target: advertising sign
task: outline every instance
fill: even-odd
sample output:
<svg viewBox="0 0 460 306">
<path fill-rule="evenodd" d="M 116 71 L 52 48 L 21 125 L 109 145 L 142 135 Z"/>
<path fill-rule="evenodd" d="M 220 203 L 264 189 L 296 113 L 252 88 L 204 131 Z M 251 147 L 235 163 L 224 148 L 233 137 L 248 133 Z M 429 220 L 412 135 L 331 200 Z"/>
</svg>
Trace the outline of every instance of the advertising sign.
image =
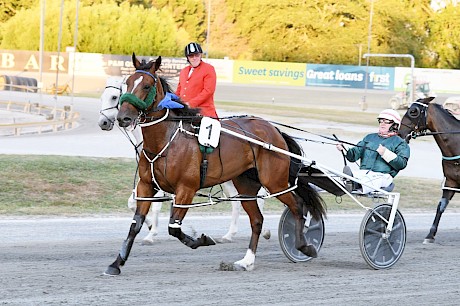
<svg viewBox="0 0 460 306">
<path fill-rule="evenodd" d="M 76 53 L 75 70 L 75 74 L 90 75 L 119 76 L 131 75 L 134 71 L 134 68 L 132 60 L 132 56 L 124 55 L 108 55 L 84 53 Z M 174 58 L 162 57 L 161 62 L 160 70 L 158 74 L 166 78 L 177 78 L 181 69 L 187 65 L 186 58 Z M 159 57 L 153 56 L 136 56 L 140 61 L 144 60 L 147 62 L 154 60 L 154 61 Z"/>
<path fill-rule="evenodd" d="M 40 55 L 39 51 L 18 51 L 0 50 L 0 70 L 9 71 L 18 71 L 39 72 L 40 68 L 39 63 L 40 59 Z M 58 58 L 57 52 L 43 52 L 43 59 L 42 72 L 54 72 L 58 71 L 68 73 L 68 66 L 69 58 L 67 53 L 60 53 Z"/>
<path fill-rule="evenodd" d="M 282 85 L 301 86 L 305 85 L 305 72 L 306 65 L 299 63 L 271 62 L 241 61 L 234 61 L 233 68 L 233 83 L 258 84 Z"/>
<path fill-rule="evenodd" d="M 366 84 L 366 69 L 368 74 L 367 87 L 369 89 L 393 90 L 394 76 L 394 68 L 386 67 L 363 66 L 341 65 L 315 64 L 307 64 L 306 81 L 306 86 L 342 87 L 340 88 L 365 88 Z"/>
</svg>

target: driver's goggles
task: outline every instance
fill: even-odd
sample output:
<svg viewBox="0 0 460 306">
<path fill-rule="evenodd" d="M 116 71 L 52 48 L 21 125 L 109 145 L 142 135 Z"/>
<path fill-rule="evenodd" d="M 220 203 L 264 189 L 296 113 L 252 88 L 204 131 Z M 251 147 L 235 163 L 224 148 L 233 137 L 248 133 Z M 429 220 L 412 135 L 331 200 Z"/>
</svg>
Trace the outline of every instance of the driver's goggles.
<svg viewBox="0 0 460 306">
<path fill-rule="evenodd" d="M 387 119 L 379 118 L 378 121 L 379 124 L 383 123 L 387 124 L 391 124 L 395 122 L 394 121 Z"/>
</svg>

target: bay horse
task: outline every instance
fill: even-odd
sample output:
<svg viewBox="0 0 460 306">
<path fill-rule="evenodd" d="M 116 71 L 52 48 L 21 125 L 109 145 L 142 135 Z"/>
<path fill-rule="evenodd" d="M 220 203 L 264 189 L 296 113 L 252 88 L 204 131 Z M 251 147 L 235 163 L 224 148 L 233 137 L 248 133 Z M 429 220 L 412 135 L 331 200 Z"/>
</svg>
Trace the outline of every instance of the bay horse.
<svg viewBox="0 0 460 306">
<path fill-rule="evenodd" d="M 108 275 L 119 275 L 130 253 L 136 236 L 140 230 L 150 207 L 150 200 L 157 188 L 174 195 L 174 204 L 171 209 L 168 232 L 190 248 L 195 249 L 201 246 L 215 245 L 215 239 L 204 234 L 195 238 L 184 233 L 181 228 L 182 223 L 197 191 L 201 188 L 213 186 L 231 179 L 241 196 L 246 198 L 240 202 L 249 217 L 252 232 L 248 248 L 243 259 L 235 262 L 230 269 L 250 271 L 254 269 L 256 251 L 263 224 L 263 217 L 256 203 L 255 197 L 262 186 L 289 208 L 295 221 L 295 248 L 310 257 L 317 257 L 317 250 L 312 244 L 308 244 L 303 234 L 305 221 L 304 216 L 309 212 L 317 220 L 326 215 L 326 209 L 323 201 L 316 190 L 302 177 L 297 176 L 303 164 L 300 160 L 274 151 L 227 133 L 221 133 L 218 145 L 211 151 L 208 147 L 200 148 L 196 133 L 200 122 L 206 118 L 199 115 L 199 110 L 190 108 L 179 100 L 171 101 L 171 89 L 156 73 L 161 64 L 161 58 L 141 64 L 133 52 L 132 59 L 136 71 L 126 79 L 127 93 L 122 95 L 117 119 L 120 126 L 124 128 L 138 121 L 142 128 L 144 144 L 139 163 L 139 182 L 137 186 L 137 209 L 127 236 L 116 259 L 104 273 Z M 302 155 L 301 147 L 288 135 L 281 132 L 270 123 L 260 118 L 243 117 L 218 121 L 228 129 L 242 135 L 246 135 L 296 155 Z M 207 160 L 207 172 L 202 166 Z"/>
<path fill-rule="evenodd" d="M 460 191 L 460 122 L 439 104 L 431 102 L 434 98 L 430 97 L 428 98 L 420 99 L 412 103 L 402 119 L 401 126 L 399 132 L 400 136 L 408 142 L 414 137 L 428 135 L 433 135 L 435 140 L 441 151 L 442 155 L 442 166 L 445 179 L 442 188 L 442 196 L 438 204 L 436 214 L 428 235 L 427 235 L 423 243 L 434 243 L 435 237 L 441 217 L 455 193 Z"/>
<path fill-rule="evenodd" d="M 119 109 L 119 100 L 123 92 L 124 78 L 120 77 L 109 77 L 106 82 L 106 86 L 100 97 L 101 103 L 100 115 L 98 120 L 98 124 L 101 129 L 105 131 L 111 131 L 113 129 Z M 154 238 L 158 233 L 158 225 L 162 202 L 152 202 L 150 214 L 150 218 L 146 216 L 145 222 L 150 231 L 142 241 L 142 245 L 152 245 L 154 242 Z M 241 203 L 240 201 L 231 201 L 232 207 L 231 222 L 228 230 L 226 234 L 221 237 L 220 242 L 231 242 L 238 231 L 238 225 Z M 133 145 L 137 158 L 142 151 L 143 139 L 141 128 L 138 124 L 123 131 Z M 222 184 L 222 188 L 228 198 L 236 197 L 238 193 L 231 180 Z M 137 203 L 132 194 L 128 198 L 127 207 L 135 213 Z M 263 211 L 264 199 L 260 197 L 265 195 L 263 187 L 259 192 L 257 202 L 260 209 Z M 264 238 L 269 239 L 271 234 L 269 229 L 264 229 L 263 234 Z M 161 197 L 166 195 L 159 191 L 156 196 Z"/>
</svg>

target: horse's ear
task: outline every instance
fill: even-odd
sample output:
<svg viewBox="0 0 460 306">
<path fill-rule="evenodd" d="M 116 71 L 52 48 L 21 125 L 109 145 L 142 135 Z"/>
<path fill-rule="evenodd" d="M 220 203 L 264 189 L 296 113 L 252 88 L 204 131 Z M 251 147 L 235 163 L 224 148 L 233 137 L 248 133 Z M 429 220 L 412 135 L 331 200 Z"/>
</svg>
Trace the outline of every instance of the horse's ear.
<svg viewBox="0 0 460 306">
<path fill-rule="evenodd" d="M 156 59 L 155 64 L 155 71 L 159 70 L 159 69 L 161 65 L 161 56 L 160 56 Z"/>
<path fill-rule="evenodd" d="M 415 101 L 418 102 L 428 105 L 426 104 L 428 104 L 434 99 L 436 98 L 434 97 L 428 97 L 424 98 L 420 98 Z"/>
<path fill-rule="evenodd" d="M 132 58 L 133 64 L 136 69 L 138 69 L 139 65 L 140 67 L 140 63 L 139 61 L 136 57 L 135 53 L 133 51 Z"/>
</svg>

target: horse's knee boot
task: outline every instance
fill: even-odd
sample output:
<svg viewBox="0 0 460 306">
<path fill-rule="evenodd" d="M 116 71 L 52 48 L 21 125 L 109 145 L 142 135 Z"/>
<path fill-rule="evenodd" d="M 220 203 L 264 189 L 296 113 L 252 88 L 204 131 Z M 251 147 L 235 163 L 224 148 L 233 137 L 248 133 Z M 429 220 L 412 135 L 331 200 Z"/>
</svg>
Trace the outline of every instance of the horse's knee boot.
<svg viewBox="0 0 460 306">
<path fill-rule="evenodd" d="M 183 234 L 181 230 L 181 226 L 182 222 L 179 220 L 175 220 L 172 218 L 171 217 L 169 222 L 168 229 L 168 234 L 179 239 L 181 239 L 181 235 Z"/>
<path fill-rule="evenodd" d="M 181 238 L 182 230 L 181 232 L 181 227 L 171 227 L 171 225 L 168 227 L 168 231 L 169 235 L 170 235 L 179 239 Z"/>
<path fill-rule="evenodd" d="M 140 231 L 145 220 L 145 216 L 138 215 L 134 215 L 131 226 L 131 230 L 137 235 Z"/>
<path fill-rule="evenodd" d="M 449 202 L 449 200 L 445 198 L 441 198 L 441 199 L 438 205 L 438 209 L 440 213 L 443 213 L 447 207 L 447 206 Z"/>
<path fill-rule="evenodd" d="M 119 253 L 119 255 L 122 261 L 121 265 L 125 264 L 124 263 L 127 259 L 131 250 L 134 240 L 137 235 L 140 231 L 142 227 L 145 217 L 146 216 L 136 215 L 133 218 L 128 237 L 123 243 L 121 249 Z"/>
</svg>

